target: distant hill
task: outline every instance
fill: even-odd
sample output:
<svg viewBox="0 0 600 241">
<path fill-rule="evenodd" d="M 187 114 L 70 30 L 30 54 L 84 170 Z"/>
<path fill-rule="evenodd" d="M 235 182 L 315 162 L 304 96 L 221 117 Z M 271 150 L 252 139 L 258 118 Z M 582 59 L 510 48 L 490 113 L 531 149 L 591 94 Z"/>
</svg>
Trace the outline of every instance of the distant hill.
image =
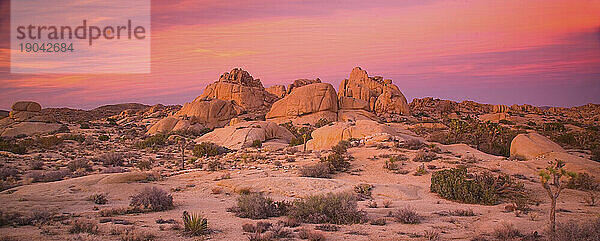
<svg viewBox="0 0 600 241">
<path fill-rule="evenodd" d="M 150 106 L 142 104 L 136 103 L 126 103 L 122 104 L 108 105 L 103 106 L 90 110 L 85 110 L 65 108 L 46 108 L 42 110 L 42 115 L 52 115 L 55 119 L 59 121 L 76 122 L 96 120 L 109 117 L 120 113 L 124 110 L 128 109 L 132 109 L 139 110 L 149 108 Z"/>
</svg>

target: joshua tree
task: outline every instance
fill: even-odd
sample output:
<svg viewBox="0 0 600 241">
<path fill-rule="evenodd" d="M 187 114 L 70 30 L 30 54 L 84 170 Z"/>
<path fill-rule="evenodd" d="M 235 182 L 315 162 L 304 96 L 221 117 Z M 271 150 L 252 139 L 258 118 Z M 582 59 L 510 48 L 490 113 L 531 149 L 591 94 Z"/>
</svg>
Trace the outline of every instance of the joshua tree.
<svg viewBox="0 0 600 241">
<path fill-rule="evenodd" d="M 564 186 L 561 182 L 561 177 L 568 177 L 573 178 L 576 174 L 568 171 L 564 169 L 565 163 L 559 160 L 549 162 L 550 165 L 544 170 L 540 171 L 539 176 L 541 177 L 541 181 L 542 185 L 546 191 L 551 200 L 550 219 L 550 229 L 552 234 L 556 233 L 555 232 L 556 226 L 556 206 L 557 200 L 561 192 L 564 188 Z"/>
<path fill-rule="evenodd" d="M 189 142 L 187 138 L 182 136 L 178 136 L 176 137 L 175 138 L 176 144 L 178 145 L 179 149 L 181 152 L 181 158 L 182 170 L 185 169 L 185 151 L 190 144 L 194 142 Z"/>
<path fill-rule="evenodd" d="M 309 139 L 310 139 L 311 135 L 311 134 L 314 129 L 312 126 L 307 126 L 300 128 L 298 131 L 299 134 L 301 134 L 301 136 L 303 139 L 303 150 L 305 153 L 306 149 L 306 144 Z"/>
</svg>

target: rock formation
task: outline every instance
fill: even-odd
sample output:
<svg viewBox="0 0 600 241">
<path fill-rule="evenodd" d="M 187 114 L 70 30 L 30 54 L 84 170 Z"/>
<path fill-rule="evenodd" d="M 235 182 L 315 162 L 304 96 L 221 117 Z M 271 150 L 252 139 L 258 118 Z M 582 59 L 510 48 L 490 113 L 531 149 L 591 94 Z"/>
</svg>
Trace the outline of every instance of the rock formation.
<svg viewBox="0 0 600 241">
<path fill-rule="evenodd" d="M 222 127 L 229 123 L 232 118 L 238 115 L 242 110 L 240 106 L 235 105 L 233 101 L 228 101 L 216 99 L 212 100 L 207 100 L 197 99 L 192 102 L 187 103 L 177 112 L 173 115 L 160 120 L 149 128 L 147 133 L 150 134 L 163 133 L 173 131 L 187 131 L 185 130 L 197 131 L 208 128 Z"/>
<path fill-rule="evenodd" d="M 276 96 L 281 99 L 282 98 L 287 94 L 286 87 L 283 85 L 274 85 L 264 89 L 271 94 Z"/>
<path fill-rule="evenodd" d="M 63 126 L 59 123 L 56 123 L 51 116 L 41 115 L 42 106 L 38 103 L 30 101 L 20 101 L 13 104 L 11 108 L 12 109 L 9 114 L 9 118 L 0 119 L 0 134 L 4 137 L 10 137 L 24 135 L 31 136 L 29 135 L 45 134 L 58 131 Z"/>
<path fill-rule="evenodd" d="M 313 124 L 319 120 L 324 118 L 330 121 L 337 121 L 338 103 L 335 90 L 331 84 L 325 83 L 315 83 L 295 88 L 292 92 L 282 99 L 274 103 L 271 109 L 266 116 L 267 120 L 273 121 L 277 123 L 281 123 L 291 121 L 295 124 L 309 123 Z"/>
<path fill-rule="evenodd" d="M 321 83 L 321 79 L 317 78 L 313 80 L 311 79 L 299 79 L 295 80 L 292 84 L 289 84 L 287 90 L 287 94 L 290 94 L 295 88 L 299 88 L 299 87 L 315 83 Z"/>
<path fill-rule="evenodd" d="M 311 133 L 312 139 L 307 142 L 307 149 L 320 150 L 329 149 L 340 141 L 343 140 L 349 140 L 350 138 L 361 139 L 367 143 L 370 142 L 377 142 L 389 140 L 395 136 L 396 132 L 393 128 L 370 120 L 359 120 L 355 122 L 339 122 L 332 125 L 325 126 L 315 130 Z"/>
<path fill-rule="evenodd" d="M 509 107 L 506 105 L 494 105 L 492 111 L 494 113 L 504 113 L 509 111 Z"/>
<path fill-rule="evenodd" d="M 246 122 L 242 122 L 231 126 L 225 126 L 227 127 L 217 129 L 207 134 L 196 139 L 196 143 L 209 142 L 232 149 L 239 149 L 251 146 L 254 141 L 258 140 L 262 142 L 272 140 L 288 143 L 294 138 L 293 134 L 286 129 L 272 122 L 264 121 L 250 121 Z"/>
<path fill-rule="evenodd" d="M 517 135 L 511 142 L 510 153 L 511 155 L 524 157 L 527 159 L 531 159 L 554 152 L 561 153 L 566 151 L 559 145 L 553 142 L 550 139 L 532 131 L 531 133 Z"/>
<path fill-rule="evenodd" d="M 278 97 L 266 91 L 259 79 L 254 79 L 248 72 L 241 69 L 236 68 L 227 73 L 222 74 L 216 82 L 211 84 L 206 87 L 202 95 L 196 98 L 194 101 L 201 100 L 209 100 L 214 99 L 227 100 L 231 100 L 245 109 L 254 109 L 264 107 L 269 107 L 273 102 L 277 100 Z"/>
<path fill-rule="evenodd" d="M 396 85 L 395 86 L 389 78 L 384 80 L 381 76 L 369 77 L 366 71 L 363 70 L 359 67 L 355 67 L 348 78 L 341 82 L 339 90 L 338 96 L 343 97 L 349 97 L 367 102 L 369 106 L 369 110 L 378 115 L 385 114 L 397 114 L 408 115 L 411 113 L 405 97 Z"/>
</svg>

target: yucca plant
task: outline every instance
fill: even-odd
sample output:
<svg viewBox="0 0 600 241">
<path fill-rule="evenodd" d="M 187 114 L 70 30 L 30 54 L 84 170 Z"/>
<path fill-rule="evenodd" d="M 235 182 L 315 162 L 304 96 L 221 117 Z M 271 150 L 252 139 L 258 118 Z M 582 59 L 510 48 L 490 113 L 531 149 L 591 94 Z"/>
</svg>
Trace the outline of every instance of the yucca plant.
<svg viewBox="0 0 600 241">
<path fill-rule="evenodd" d="M 198 236 L 206 234 L 208 232 L 208 228 L 207 219 L 203 217 L 199 214 L 192 213 L 191 215 L 186 211 L 184 211 L 182 217 L 184 225 L 184 232 L 192 236 Z"/>
</svg>

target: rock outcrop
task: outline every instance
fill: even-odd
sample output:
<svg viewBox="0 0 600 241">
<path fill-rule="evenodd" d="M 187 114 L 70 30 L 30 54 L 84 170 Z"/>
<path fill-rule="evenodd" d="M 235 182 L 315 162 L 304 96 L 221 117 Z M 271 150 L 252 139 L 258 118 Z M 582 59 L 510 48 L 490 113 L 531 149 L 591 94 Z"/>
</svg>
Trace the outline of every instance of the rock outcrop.
<svg viewBox="0 0 600 241">
<path fill-rule="evenodd" d="M 341 97 L 349 97 L 365 101 L 369 105 L 369 110 L 378 115 L 387 114 L 396 114 L 409 115 L 411 112 L 405 97 L 396 85 L 395 86 L 389 78 L 384 80 L 381 76 L 369 77 L 366 71 L 363 70 L 359 67 L 355 67 L 352 71 L 348 79 L 346 79 L 341 82 L 338 95 Z"/>
<path fill-rule="evenodd" d="M 228 124 L 233 117 L 237 116 L 241 112 L 242 108 L 233 103 L 235 102 L 216 99 L 212 100 L 205 100 L 197 99 L 192 102 L 184 104 L 182 108 L 173 115 L 162 119 L 149 128 L 147 134 L 165 133 L 172 131 L 199 131 L 205 128 L 211 128 L 222 127 Z"/>
<path fill-rule="evenodd" d="M 329 149 L 340 141 L 343 140 L 348 140 L 352 138 L 363 140 L 365 143 L 386 141 L 392 138 L 396 135 L 396 131 L 392 127 L 369 120 L 359 120 L 355 122 L 340 122 L 330 125 L 322 127 L 313 131 L 311 135 L 312 139 L 307 142 L 307 148 L 313 150 L 320 150 Z"/>
<path fill-rule="evenodd" d="M 0 134 L 4 137 L 11 137 L 24 135 L 28 136 L 32 135 L 52 133 L 58 131 L 63 125 L 54 121 L 52 117 L 40 114 L 42 109 L 40 103 L 29 101 L 20 101 L 13 104 L 11 108 L 12 109 L 9 114 L 9 118 L 5 118 L 0 121 Z"/>
<path fill-rule="evenodd" d="M 280 126 L 275 123 L 266 121 L 250 121 L 246 122 L 242 122 L 234 125 L 216 129 L 213 131 L 196 139 L 196 143 L 209 142 L 232 149 L 239 149 L 251 146 L 254 141 L 258 140 L 262 142 L 273 140 L 289 143 L 294 137 L 292 133 L 285 128 Z"/>
<path fill-rule="evenodd" d="M 286 87 L 283 85 L 274 85 L 265 89 L 266 91 L 275 96 L 281 99 L 282 98 L 287 94 Z"/>
<path fill-rule="evenodd" d="M 318 78 L 314 79 L 299 79 L 295 80 L 292 84 L 289 84 L 287 90 L 287 94 L 289 94 L 296 88 L 307 85 L 317 83 L 321 83 L 321 80 Z"/>
<path fill-rule="evenodd" d="M 248 72 L 241 69 L 236 68 L 227 73 L 222 74 L 216 82 L 211 84 L 206 87 L 202 95 L 196 98 L 194 101 L 215 99 L 226 100 L 231 100 L 245 109 L 254 109 L 264 107 L 268 107 L 279 98 L 278 97 L 266 91 L 259 79 L 254 79 Z"/>
<path fill-rule="evenodd" d="M 267 120 L 279 123 L 291 121 L 295 124 L 311 123 L 312 124 L 323 118 L 332 121 L 337 121 L 338 103 L 335 90 L 331 84 L 325 83 L 314 83 L 296 88 L 292 92 L 282 99 L 274 103 L 271 109 L 266 116 Z"/>
<path fill-rule="evenodd" d="M 509 107 L 506 105 L 494 105 L 492 111 L 494 113 L 504 113 L 509 111 Z"/>
<path fill-rule="evenodd" d="M 532 131 L 531 133 L 517 135 L 511 142 L 510 152 L 511 156 L 519 156 L 524 157 L 527 159 L 532 159 L 555 152 L 556 153 L 564 153 L 565 151 L 561 146 L 553 142 L 550 139 Z"/>
</svg>

